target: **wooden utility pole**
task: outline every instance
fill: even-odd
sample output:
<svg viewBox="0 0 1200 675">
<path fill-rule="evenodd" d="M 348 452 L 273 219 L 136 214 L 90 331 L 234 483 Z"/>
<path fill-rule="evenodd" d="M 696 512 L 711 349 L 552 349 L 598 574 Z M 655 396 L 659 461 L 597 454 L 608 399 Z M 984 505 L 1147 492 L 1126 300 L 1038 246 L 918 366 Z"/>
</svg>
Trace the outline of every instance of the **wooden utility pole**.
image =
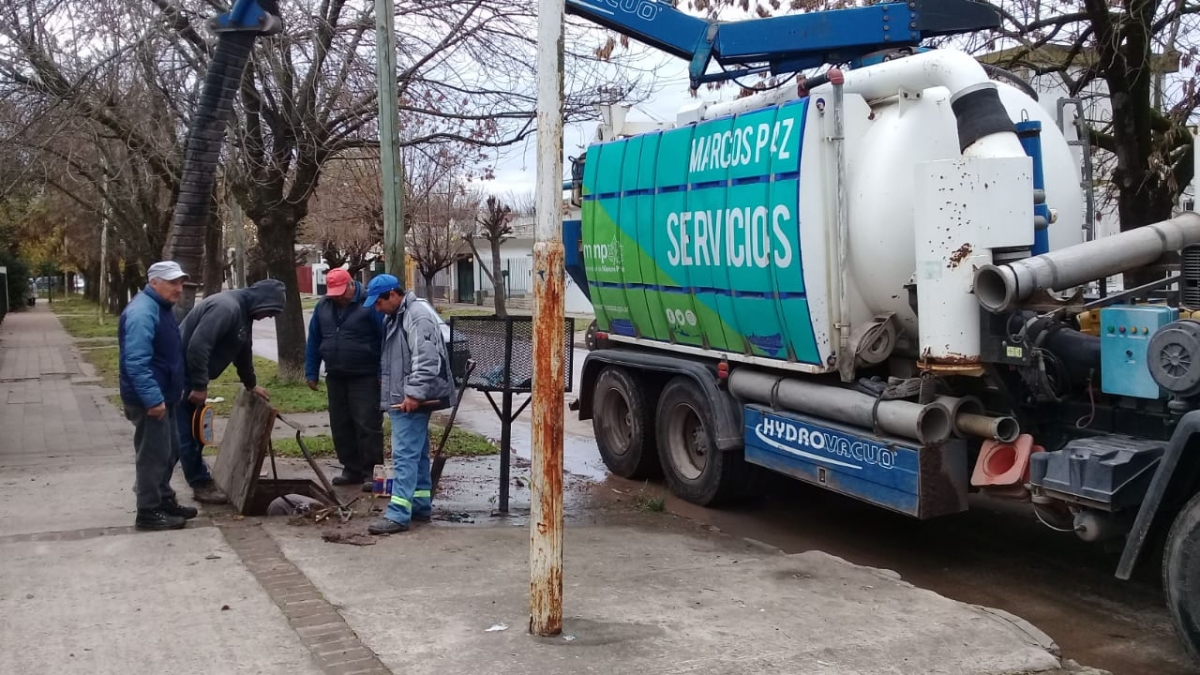
<svg viewBox="0 0 1200 675">
<path fill-rule="evenodd" d="M 561 232 L 563 128 L 563 28 L 564 0 L 538 0 L 537 97 L 537 189 L 534 266 L 532 453 L 530 566 L 531 570 L 530 633 L 540 636 L 553 636 L 562 633 L 563 597 L 563 434 L 564 412 L 564 249 Z"/>
<path fill-rule="evenodd" d="M 384 232 L 384 253 L 387 273 L 396 276 L 403 285 L 405 278 L 405 256 L 404 252 L 402 166 L 399 160 L 398 109 L 394 36 L 394 0 L 376 0 L 375 7 L 377 46 L 377 80 L 379 107 L 379 123 Z"/>
</svg>

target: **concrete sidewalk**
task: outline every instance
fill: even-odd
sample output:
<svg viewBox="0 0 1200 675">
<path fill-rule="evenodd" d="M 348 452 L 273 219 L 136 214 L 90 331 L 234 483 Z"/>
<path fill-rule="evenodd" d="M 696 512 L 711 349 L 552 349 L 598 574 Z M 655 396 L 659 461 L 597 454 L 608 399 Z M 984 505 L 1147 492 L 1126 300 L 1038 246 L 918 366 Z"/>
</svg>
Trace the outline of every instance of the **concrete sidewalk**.
<svg viewBox="0 0 1200 675">
<path fill-rule="evenodd" d="M 278 609 L 210 521 L 202 516 L 187 530 L 168 533 L 134 533 L 132 426 L 105 399 L 105 393 L 85 377 L 69 338 L 45 303 L 39 303 L 32 311 L 9 314 L 0 328 L 0 479 L 0 636 L 0 671 L 33 675 L 68 670 L 96 674 L 233 673 L 322 673 Z M 188 495 L 176 471 L 181 498 Z"/>
<path fill-rule="evenodd" d="M 827 673 L 873 675 L 944 673 L 979 675 L 1060 671 L 1050 639 L 1024 621 L 912 587 L 887 571 L 856 566 L 817 551 L 791 555 L 612 499 L 608 487 L 571 475 L 564 579 L 566 626 L 564 635 L 545 639 L 528 636 L 528 490 L 513 491 L 513 517 L 491 518 L 488 497 L 497 457 L 455 461 L 436 504 L 437 519 L 405 535 L 375 539 L 364 535 L 372 504 L 359 500 L 360 515 L 346 524 L 289 524 L 285 519 L 235 518 L 225 509 L 207 510 L 183 532 L 133 533 L 133 456 L 130 425 L 84 377 L 71 343 L 53 316 L 41 305 L 32 312 L 12 314 L 0 328 L 0 487 L 0 635 L 0 663 L 4 672 L 39 674 L 74 669 L 90 673 L 187 673 L 487 675 L 526 673 Z M 327 542 L 321 535 L 348 536 L 361 547 Z M 304 475 L 298 463 L 284 463 L 288 473 Z"/>
</svg>

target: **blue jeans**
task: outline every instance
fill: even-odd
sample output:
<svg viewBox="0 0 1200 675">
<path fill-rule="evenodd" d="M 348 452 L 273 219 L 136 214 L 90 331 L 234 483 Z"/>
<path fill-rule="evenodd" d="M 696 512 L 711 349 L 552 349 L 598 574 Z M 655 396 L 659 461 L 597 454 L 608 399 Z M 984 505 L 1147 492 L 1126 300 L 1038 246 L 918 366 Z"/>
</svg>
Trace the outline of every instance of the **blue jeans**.
<svg viewBox="0 0 1200 675">
<path fill-rule="evenodd" d="M 408 525 L 414 516 L 420 519 L 428 519 L 432 513 L 432 486 L 430 470 L 429 424 L 432 413 L 425 411 L 408 413 L 391 410 L 389 414 L 392 428 L 391 434 L 394 477 L 391 498 L 384 517 L 399 524 Z"/>
<path fill-rule="evenodd" d="M 192 419 L 196 409 L 195 405 L 185 398 L 181 403 L 175 407 L 177 414 L 177 426 L 180 443 L 179 456 L 180 464 L 186 480 L 190 486 L 194 488 L 212 480 L 211 474 L 202 456 L 202 448 L 192 435 Z"/>
</svg>

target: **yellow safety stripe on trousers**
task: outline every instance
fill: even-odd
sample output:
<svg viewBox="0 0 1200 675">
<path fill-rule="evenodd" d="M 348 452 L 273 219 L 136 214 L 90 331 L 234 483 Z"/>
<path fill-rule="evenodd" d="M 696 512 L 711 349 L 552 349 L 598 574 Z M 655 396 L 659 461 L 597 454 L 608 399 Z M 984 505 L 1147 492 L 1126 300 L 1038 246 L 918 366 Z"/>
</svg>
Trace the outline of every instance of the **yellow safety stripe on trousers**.
<svg viewBox="0 0 1200 675">
<path fill-rule="evenodd" d="M 425 498 L 431 498 L 431 490 L 415 490 L 413 494 L 414 499 Z"/>
<path fill-rule="evenodd" d="M 411 503 L 409 500 L 399 496 L 392 496 L 390 500 L 391 504 L 397 505 L 407 509 L 411 509 Z"/>
</svg>

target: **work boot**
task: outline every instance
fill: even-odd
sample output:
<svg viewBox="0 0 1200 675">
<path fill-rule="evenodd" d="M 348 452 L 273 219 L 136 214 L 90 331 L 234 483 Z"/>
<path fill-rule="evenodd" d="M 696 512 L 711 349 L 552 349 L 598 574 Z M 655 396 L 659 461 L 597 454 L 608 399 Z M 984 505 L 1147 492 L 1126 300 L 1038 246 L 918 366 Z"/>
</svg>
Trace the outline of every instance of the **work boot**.
<svg viewBox="0 0 1200 675">
<path fill-rule="evenodd" d="M 160 508 L 164 512 L 168 515 L 180 517 L 186 520 L 194 519 L 198 514 L 198 510 L 192 507 L 180 505 L 174 498 L 169 500 L 164 500 Z"/>
<path fill-rule="evenodd" d="M 146 531 L 156 531 L 180 529 L 186 527 L 187 521 L 182 517 L 169 514 L 161 509 L 145 510 L 139 509 L 135 521 L 135 529 Z"/>
<path fill-rule="evenodd" d="M 227 496 L 220 490 L 212 479 L 193 487 L 194 495 L 194 500 L 203 504 L 223 504 L 228 501 Z"/>
<path fill-rule="evenodd" d="M 374 535 L 387 535 L 406 532 L 409 530 L 408 525 L 401 524 L 386 518 L 380 518 L 371 524 L 368 528 L 368 533 Z"/>
<path fill-rule="evenodd" d="M 365 480 L 360 476 L 343 472 L 340 475 L 333 477 L 331 481 L 333 485 L 340 486 L 358 484 L 362 483 Z"/>
<path fill-rule="evenodd" d="M 413 514 L 411 519 L 415 522 L 422 523 L 428 523 L 432 521 L 432 513 L 425 514 Z"/>
</svg>

